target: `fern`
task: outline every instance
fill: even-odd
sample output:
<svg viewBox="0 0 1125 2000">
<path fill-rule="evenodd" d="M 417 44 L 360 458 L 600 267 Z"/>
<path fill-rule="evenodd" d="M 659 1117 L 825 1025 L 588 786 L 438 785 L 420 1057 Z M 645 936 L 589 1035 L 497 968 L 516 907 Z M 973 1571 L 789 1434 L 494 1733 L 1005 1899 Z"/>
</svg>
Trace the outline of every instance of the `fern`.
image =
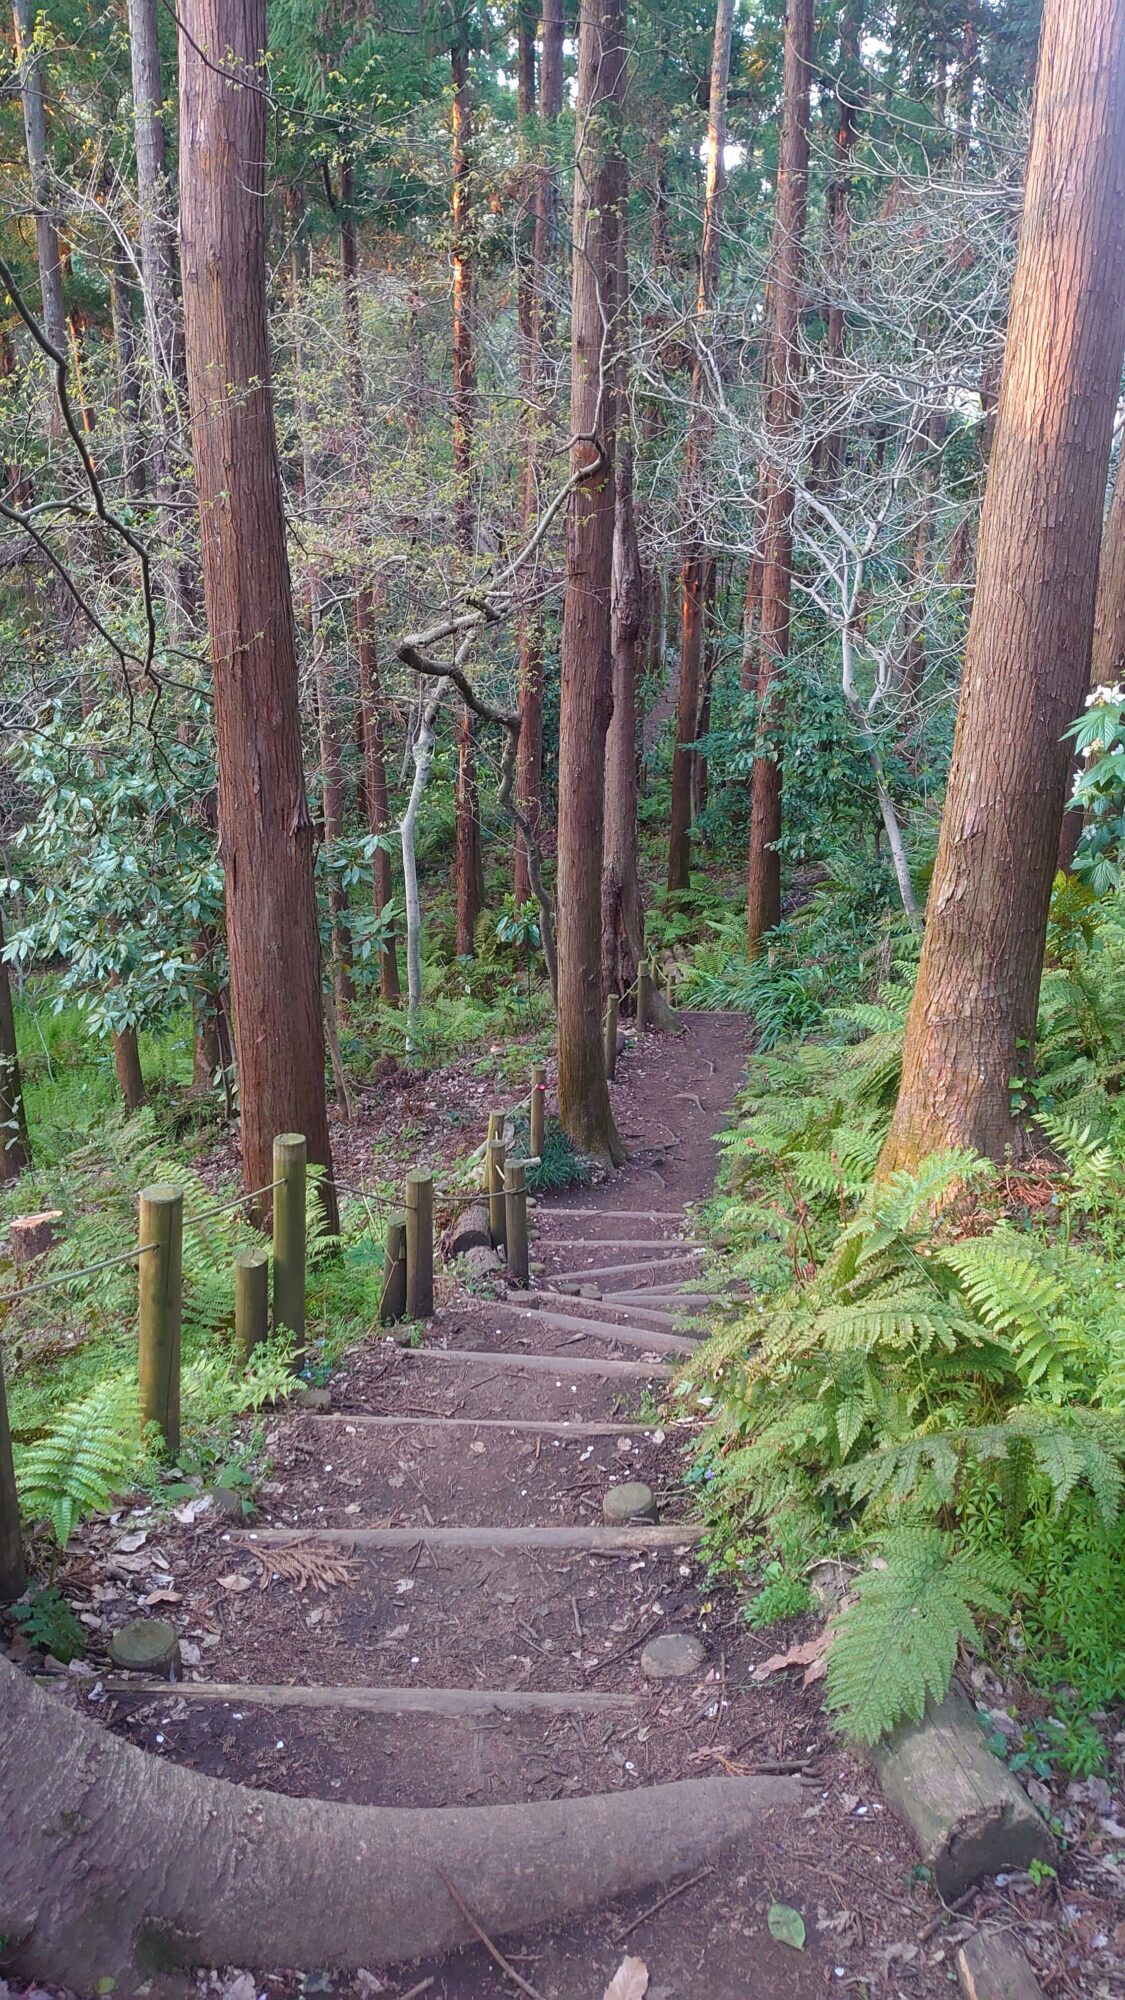
<svg viewBox="0 0 1125 2000">
<path fill-rule="evenodd" d="M 1007 1609 L 1020 1581 L 1016 1568 L 1001 1555 L 956 1551 L 952 1537 L 924 1524 L 905 1525 L 880 1546 L 879 1564 L 858 1581 L 855 1604 L 844 1613 L 835 1631 L 828 1662 L 828 1705 L 839 1717 L 845 1732 L 860 1744 L 871 1745 L 901 1720 L 919 1721 L 928 1699 L 941 1700 L 948 1688 L 960 1643 L 977 1644 L 976 1611 L 999 1615 Z"/>
<path fill-rule="evenodd" d="M 17 1462 L 17 1484 L 22 1508 L 29 1519 L 49 1521 L 60 1549 L 65 1547 L 78 1521 L 87 1514 L 107 1511 L 114 1500 L 133 1483 L 145 1457 L 141 1439 L 135 1383 L 125 1377 L 109 1380 L 64 1410 L 50 1434 L 20 1452 Z"/>
</svg>

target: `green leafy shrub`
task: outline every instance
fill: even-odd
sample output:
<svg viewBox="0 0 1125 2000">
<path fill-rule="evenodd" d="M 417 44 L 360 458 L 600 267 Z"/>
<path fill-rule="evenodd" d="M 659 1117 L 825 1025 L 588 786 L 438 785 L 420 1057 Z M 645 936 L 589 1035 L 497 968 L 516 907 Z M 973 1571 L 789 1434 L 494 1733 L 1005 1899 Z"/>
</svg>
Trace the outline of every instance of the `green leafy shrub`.
<svg viewBox="0 0 1125 2000">
<path fill-rule="evenodd" d="M 15 1627 L 32 1646 L 39 1648 L 65 1665 L 83 1656 L 86 1648 L 85 1631 L 68 1603 L 55 1585 L 31 1589 L 24 1600 L 11 1607 L 10 1616 Z"/>
</svg>

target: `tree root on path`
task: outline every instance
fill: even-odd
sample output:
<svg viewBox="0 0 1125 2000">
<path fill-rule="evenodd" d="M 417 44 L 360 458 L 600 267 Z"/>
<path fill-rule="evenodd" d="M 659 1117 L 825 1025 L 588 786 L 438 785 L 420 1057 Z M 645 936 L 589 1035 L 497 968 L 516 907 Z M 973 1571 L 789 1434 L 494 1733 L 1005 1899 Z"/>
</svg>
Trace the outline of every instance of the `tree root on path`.
<svg viewBox="0 0 1125 2000">
<path fill-rule="evenodd" d="M 696 1868 L 712 1851 L 804 1797 L 799 1782 L 783 1778 L 697 1779 L 600 1796 L 515 1806 L 427 1809 L 373 1808 L 294 1798 L 243 1788 L 146 1754 L 81 1717 L 0 1660 L 0 1935 L 8 1940 L 0 1964 L 26 1976 L 59 1981 L 84 1995 L 112 1979 L 116 1998 L 186 1990 L 169 1976 L 190 1965 L 307 1969 L 329 1964 L 342 1970 L 439 1953 L 466 1941 L 473 1933 L 441 1879 L 443 1869 L 463 1890 L 480 1925 L 495 1937 L 522 1931 Z"/>
</svg>

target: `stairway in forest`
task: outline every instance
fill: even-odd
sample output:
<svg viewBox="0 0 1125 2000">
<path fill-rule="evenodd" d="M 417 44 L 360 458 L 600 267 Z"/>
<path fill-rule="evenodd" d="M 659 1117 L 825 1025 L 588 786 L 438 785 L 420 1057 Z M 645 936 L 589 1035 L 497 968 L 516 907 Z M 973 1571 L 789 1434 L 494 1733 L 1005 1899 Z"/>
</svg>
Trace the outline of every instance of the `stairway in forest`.
<svg viewBox="0 0 1125 2000">
<path fill-rule="evenodd" d="M 713 1134 L 738 1087 L 742 1024 L 726 1017 L 692 1016 L 680 1038 L 652 1038 L 625 1064 L 615 1094 L 632 1161 L 606 1185 L 541 1202 L 533 1212 L 534 1293 L 487 1300 L 450 1286 L 417 1348 L 378 1338 L 354 1351 L 332 1383 L 331 1409 L 288 1413 L 271 1423 L 272 1469 L 253 1528 L 194 1523 L 167 1556 L 197 1635 L 181 1687 L 112 1688 L 116 1726 L 146 1747 L 212 1773 L 294 1794 L 394 1805 L 484 1804 L 564 1798 L 728 1772 L 801 1770 L 826 1739 L 813 1709 L 777 1709 L 738 1664 L 745 1631 L 708 1598 L 682 1450 L 694 1420 L 670 1417 L 657 1401 L 714 1307 L 691 1288 L 702 1261 L 684 1210 L 709 1192 L 717 1162 Z M 763 1910 L 772 1897 L 793 1900 L 800 1864 L 786 1860 L 781 1813 L 757 1852 L 743 1842 L 732 1868 L 692 1886 L 690 1900 L 636 1929 L 634 1950 L 656 1939 L 666 1966 L 688 1950 L 669 1995 L 800 1996 L 823 1990 L 824 1957 L 814 1946 L 798 1957 L 767 1934 Z M 621 1909 L 512 1950 L 540 1995 L 600 1995 L 620 1958 Z M 509 1990 L 489 1959 L 475 1948 L 421 1969 L 436 2000 Z M 688 1673 L 657 1677 L 670 1634 L 688 1643 Z M 640 1484 L 654 1495 L 659 1519 L 633 1519 L 622 1490 Z M 386 1971 L 387 1994 L 412 1991 L 418 1977 Z M 743 1867 L 753 1886 L 730 1906 Z"/>
</svg>

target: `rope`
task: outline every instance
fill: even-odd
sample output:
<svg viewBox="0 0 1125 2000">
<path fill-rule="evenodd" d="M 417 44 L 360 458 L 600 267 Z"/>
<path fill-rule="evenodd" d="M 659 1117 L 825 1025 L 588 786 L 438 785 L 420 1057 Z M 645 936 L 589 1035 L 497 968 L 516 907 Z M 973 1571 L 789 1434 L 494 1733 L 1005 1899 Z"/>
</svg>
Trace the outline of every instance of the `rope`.
<svg viewBox="0 0 1125 2000">
<path fill-rule="evenodd" d="M 283 1176 L 256 1190 L 247 1192 L 204 1211 L 198 1215 L 188 1215 L 184 1217 L 185 1224 L 197 1225 L 238 1208 L 268 1192 L 272 1191 L 285 1184 Z"/>
<path fill-rule="evenodd" d="M 82 1278 L 123 1263 L 129 1262 L 160 1247 L 156 1242 L 135 1247 L 76 1270 L 63 1273 L 10 1292 L 0 1293 L 0 1304 L 20 1301 L 39 1292 L 74 1282 Z"/>
</svg>

